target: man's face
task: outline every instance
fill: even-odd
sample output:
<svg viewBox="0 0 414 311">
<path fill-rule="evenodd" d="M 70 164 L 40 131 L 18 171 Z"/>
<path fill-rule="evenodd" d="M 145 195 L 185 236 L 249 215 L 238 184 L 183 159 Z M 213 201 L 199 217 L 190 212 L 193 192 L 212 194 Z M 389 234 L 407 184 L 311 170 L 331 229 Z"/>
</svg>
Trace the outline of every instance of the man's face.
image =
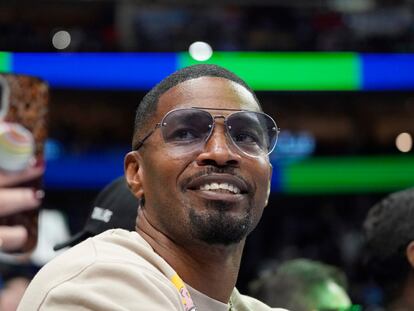
<svg viewBox="0 0 414 311">
<path fill-rule="evenodd" d="M 143 212 L 151 225 L 173 240 L 184 243 L 196 240 L 211 244 L 227 245 L 241 241 L 254 229 L 260 219 L 270 191 L 271 167 L 267 156 L 251 157 L 244 155 L 233 146 L 226 135 L 223 119 L 216 119 L 216 125 L 212 134 L 203 147 L 199 150 L 181 154 L 164 141 L 160 129 L 156 130 L 139 151 L 139 174 L 145 201 Z M 226 79 L 213 77 L 203 77 L 182 82 L 169 90 L 160 97 L 157 110 L 152 120 L 152 126 L 159 122 L 167 112 L 177 108 L 202 107 L 206 108 L 260 110 L 252 94 L 240 85 Z M 212 115 L 229 115 L 232 111 L 208 109 Z M 221 189 L 223 184 L 238 187 L 240 193 L 226 189 Z M 220 185 L 220 189 L 208 189 L 215 188 L 215 184 Z"/>
</svg>

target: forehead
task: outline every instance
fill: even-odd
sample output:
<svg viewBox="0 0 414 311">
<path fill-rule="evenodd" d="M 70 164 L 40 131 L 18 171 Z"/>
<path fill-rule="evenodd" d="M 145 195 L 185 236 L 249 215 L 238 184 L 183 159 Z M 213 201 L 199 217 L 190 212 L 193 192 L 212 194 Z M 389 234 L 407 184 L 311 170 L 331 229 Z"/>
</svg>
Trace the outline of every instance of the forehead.
<svg viewBox="0 0 414 311">
<path fill-rule="evenodd" d="M 169 111 L 177 108 L 198 107 L 228 109 L 243 109 L 255 111 L 260 111 L 259 106 L 254 97 L 247 89 L 239 84 L 227 79 L 216 77 L 201 77 L 194 79 L 188 80 L 178 84 L 163 94 L 159 100 L 157 110 L 157 115 L 162 116 Z"/>
</svg>

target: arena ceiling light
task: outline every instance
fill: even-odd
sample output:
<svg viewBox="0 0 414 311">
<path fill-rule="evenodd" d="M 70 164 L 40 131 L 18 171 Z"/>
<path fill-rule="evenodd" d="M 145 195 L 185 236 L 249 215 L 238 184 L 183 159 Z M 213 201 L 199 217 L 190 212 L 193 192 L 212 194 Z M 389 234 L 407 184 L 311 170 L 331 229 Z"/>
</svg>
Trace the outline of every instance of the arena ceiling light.
<svg viewBox="0 0 414 311">
<path fill-rule="evenodd" d="M 193 43 L 192 43 L 189 48 L 189 53 L 192 58 L 197 61 L 206 61 L 211 58 L 212 54 L 213 56 L 213 51 L 211 46 L 207 43 L 202 41 L 197 41 Z"/>
<path fill-rule="evenodd" d="M 71 40 L 71 36 L 69 32 L 64 30 L 60 30 L 55 33 L 54 34 L 52 38 L 52 43 L 55 48 L 59 50 L 63 50 L 70 46 Z"/>
<path fill-rule="evenodd" d="M 411 151 L 413 144 L 412 136 L 408 133 L 406 132 L 402 132 L 404 133 L 400 133 L 396 138 L 395 142 L 397 149 L 401 152 L 405 153 Z"/>
</svg>

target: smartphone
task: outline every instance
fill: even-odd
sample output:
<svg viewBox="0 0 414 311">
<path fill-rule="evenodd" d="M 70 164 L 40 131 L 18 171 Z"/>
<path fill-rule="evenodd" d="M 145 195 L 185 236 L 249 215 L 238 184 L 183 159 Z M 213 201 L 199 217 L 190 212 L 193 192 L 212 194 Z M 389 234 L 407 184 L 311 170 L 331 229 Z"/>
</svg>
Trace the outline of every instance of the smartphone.
<svg viewBox="0 0 414 311">
<path fill-rule="evenodd" d="M 25 75 L 5 74 L 0 74 L 0 96 L 1 100 L 0 117 L 0 121 L 4 124 L 12 126 L 20 126 L 21 131 L 25 131 L 31 135 L 33 142 L 33 153 L 30 157 L 34 157 L 36 161 L 43 162 L 44 154 L 44 147 L 47 136 L 47 123 L 49 96 L 49 91 L 47 83 L 39 78 Z M 37 243 L 38 235 L 38 209 L 0 217 L 0 225 L 9 226 L 22 225 L 28 230 L 28 239 L 26 243 L 20 250 L 16 250 L 15 253 L 28 253 L 34 250 Z M 21 166 L 24 160 L 28 166 L 27 155 L 25 159 L 20 159 L 21 154 L 10 154 L 10 161 L 4 162 L 15 164 L 14 166 L 1 168 L 6 174 L 13 174 L 19 169 L 26 169 L 25 165 Z M 14 185 L 14 187 L 27 187 L 35 189 L 43 189 L 43 178 L 41 177 L 19 185 Z M 2 157 L 9 155 L 3 152 Z M 16 139 L 13 144 L 17 141 L 22 142 Z"/>
</svg>

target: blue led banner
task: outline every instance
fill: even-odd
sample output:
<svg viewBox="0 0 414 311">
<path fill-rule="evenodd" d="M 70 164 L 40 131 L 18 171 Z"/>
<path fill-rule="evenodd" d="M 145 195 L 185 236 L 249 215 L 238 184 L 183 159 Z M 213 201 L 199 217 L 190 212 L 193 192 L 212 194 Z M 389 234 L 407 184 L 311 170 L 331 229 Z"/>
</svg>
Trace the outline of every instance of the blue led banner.
<svg viewBox="0 0 414 311">
<path fill-rule="evenodd" d="M 360 91 L 383 90 L 414 90 L 414 54 L 365 54 L 361 53 L 293 52 L 280 53 L 268 52 L 215 52 L 208 62 L 222 65 L 238 74 L 253 85 L 255 90 L 284 91 L 300 90 L 307 91 Z M 0 52 L 0 72 L 6 72 L 33 75 L 44 79 L 54 88 L 126 90 L 147 90 L 173 71 L 196 62 L 186 52 L 176 53 L 20 53 Z"/>
<path fill-rule="evenodd" d="M 89 89 L 149 89 L 176 69 L 176 53 L 12 53 L 12 72 L 15 73 L 32 75 L 40 77 L 48 82 L 51 87 L 60 88 Z"/>
</svg>

